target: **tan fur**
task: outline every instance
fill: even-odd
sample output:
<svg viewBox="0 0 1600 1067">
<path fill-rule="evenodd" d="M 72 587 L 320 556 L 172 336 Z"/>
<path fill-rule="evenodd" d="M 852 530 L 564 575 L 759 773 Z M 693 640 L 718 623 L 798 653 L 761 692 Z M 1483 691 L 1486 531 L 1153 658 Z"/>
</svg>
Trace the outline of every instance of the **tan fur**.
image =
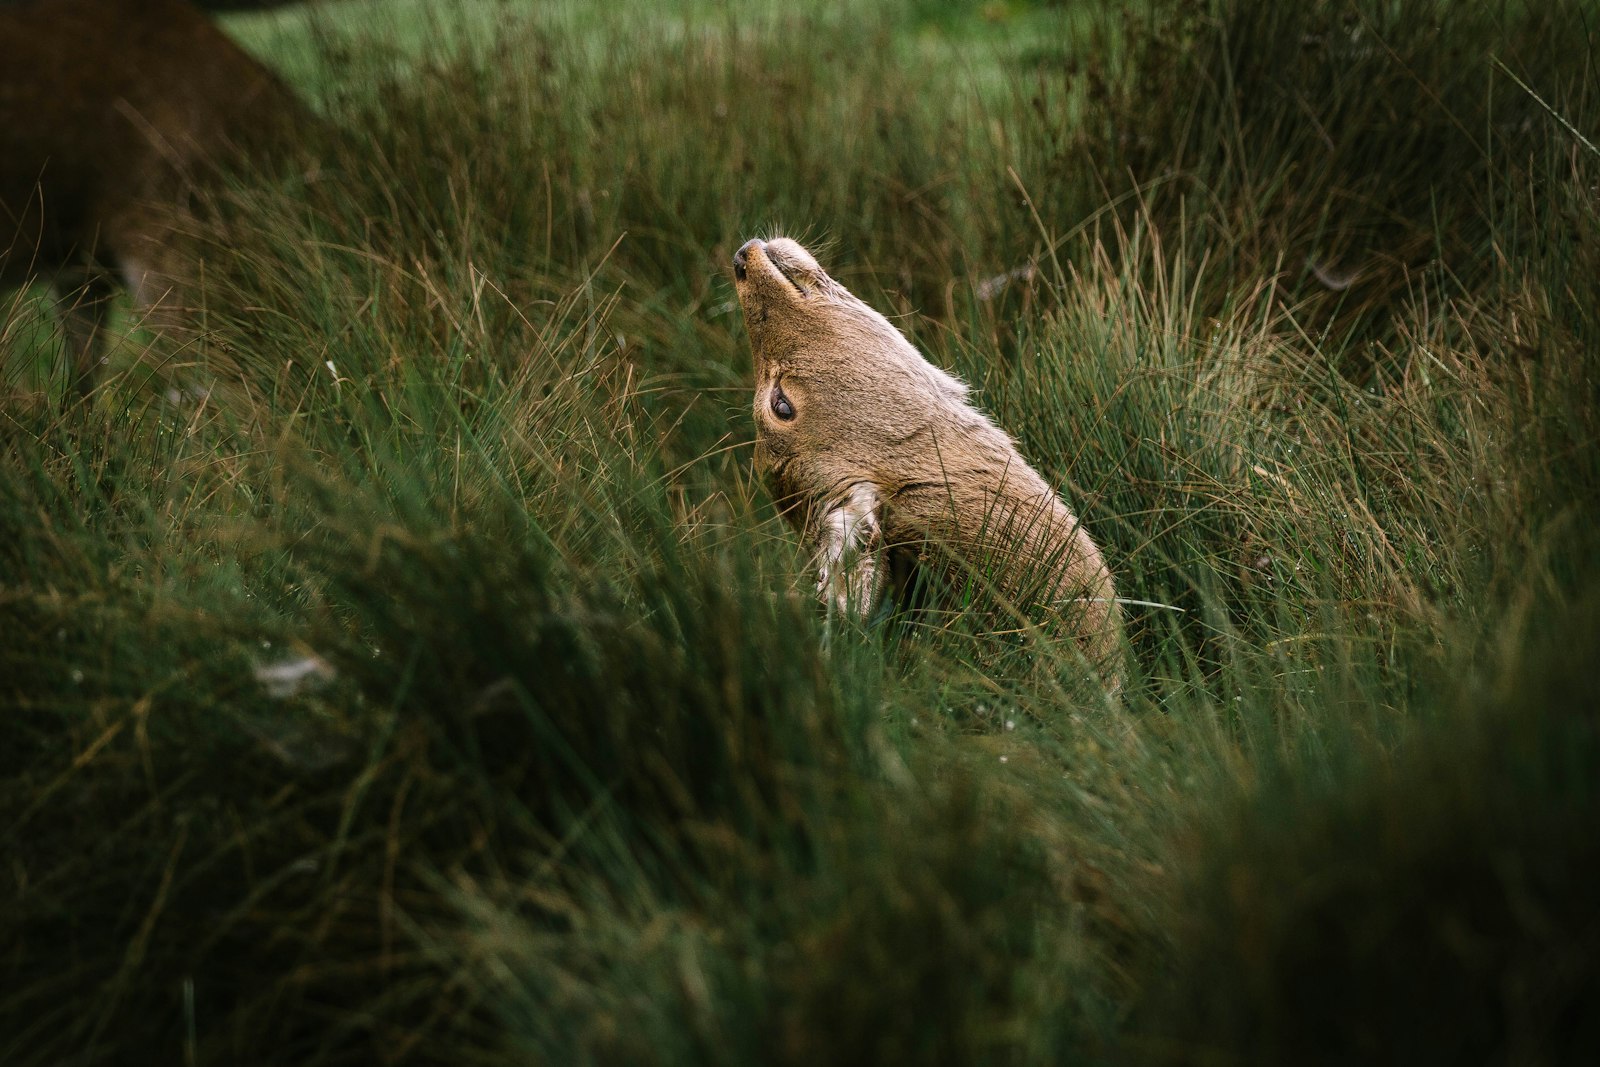
<svg viewBox="0 0 1600 1067">
<path fill-rule="evenodd" d="M 1083 526 L 1018 451 L 1010 437 L 968 402 L 966 385 L 926 360 L 894 326 L 826 274 L 808 252 L 792 239 L 750 240 L 735 256 L 735 282 L 752 346 L 756 376 L 757 462 L 786 513 L 817 546 L 819 595 L 835 609 L 866 616 L 886 590 L 892 554 L 901 550 L 936 570 L 947 590 L 977 578 L 1024 611 L 1066 621 L 1091 660 L 1111 675 L 1120 649 L 1120 617 L 1110 573 Z M 775 390 L 780 390 L 794 416 L 785 420 L 774 411 Z"/>
<path fill-rule="evenodd" d="M 25 0 L 0 6 L 0 284 L 19 285 L 38 278 L 52 281 L 65 311 L 74 385 L 81 396 L 92 390 L 102 355 L 101 327 L 116 281 L 128 287 L 141 316 L 158 325 L 177 326 L 182 302 L 176 291 L 187 265 L 180 236 L 194 229 L 189 196 L 211 167 L 242 146 L 271 143 L 303 115 L 300 104 L 278 79 L 230 41 L 202 12 L 183 0 Z"/>
</svg>

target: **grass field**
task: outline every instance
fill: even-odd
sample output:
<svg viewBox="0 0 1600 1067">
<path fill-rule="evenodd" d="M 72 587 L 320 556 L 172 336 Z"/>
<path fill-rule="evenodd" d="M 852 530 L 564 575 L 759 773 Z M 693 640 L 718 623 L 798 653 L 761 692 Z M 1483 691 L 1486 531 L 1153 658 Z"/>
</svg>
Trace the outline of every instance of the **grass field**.
<svg viewBox="0 0 1600 1067">
<path fill-rule="evenodd" d="M 1595 355 L 1600 346 L 1600 9 L 1587 2 L 1148 0 L 1140 4 L 450 4 L 350 2 L 225 17 L 226 28 L 293 80 L 330 125 L 308 154 L 219 193 L 203 235 L 205 338 L 182 348 L 129 325 L 93 405 L 60 413 L 56 342 L 37 296 L 5 297 L 0 442 L 0 1063 L 1581 1063 L 1600 1059 L 1600 458 Z M 904 612 L 866 628 L 824 627 L 802 548 L 751 471 L 750 358 L 727 264 L 744 238 L 781 231 L 820 245 L 823 265 L 955 372 L 1089 525 L 1128 599 L 1129 682 L 1116 697 L 1079 675 L 1070 647 Z"/>
</svg>

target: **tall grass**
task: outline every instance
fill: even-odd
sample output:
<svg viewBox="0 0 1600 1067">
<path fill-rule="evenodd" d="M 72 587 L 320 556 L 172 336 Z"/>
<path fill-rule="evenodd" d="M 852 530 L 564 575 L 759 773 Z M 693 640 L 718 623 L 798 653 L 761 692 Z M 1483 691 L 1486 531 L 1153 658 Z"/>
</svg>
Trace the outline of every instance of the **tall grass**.
<svg viewBox="0 0 1600 1067">
<path fill-rule="evenodd" d="M 0 1058 L 9 1063 L 1294 1061 L 1429 1057 L 1564 1062 L 1596 1052 L 1596 696 L 1585 656 L 1595 642 L 1597 156 L 1590 17 L 1584 5 L 1266 4 L 1218 0 L 1104 15 L 1088 49 L 1081 15 L 1015 14 L 1027 47 L 1002 46 L 1008 29 L 946 4 L 810 14 L 695 8 L 666 24 L 508 14 L 484 45 L 406 53 L 326 16 L 301 59 L 332 127 L 313 168 L 239 181 L 210 212 L 203 344 L 152 351 L 70 415 L 17 398 L 0 421 L 0 732 Z M 1070 650 L 1044 638 L 1001 655 L 982 632 L 903 614 L 866 628 L 827 628 L 809 593 L 805 558 L 750 470 L 747 353 L 724 264 L 741 239 L 777 225 L 823 241 L 829 267 L 958 373 L 1088 522 L 1129 600 L 1132 677 L 1119 697 L 1079 683 Z M 32 311 L 18 302 L 0 331 L 14 364 L 36 360 Z"/>
</svg>

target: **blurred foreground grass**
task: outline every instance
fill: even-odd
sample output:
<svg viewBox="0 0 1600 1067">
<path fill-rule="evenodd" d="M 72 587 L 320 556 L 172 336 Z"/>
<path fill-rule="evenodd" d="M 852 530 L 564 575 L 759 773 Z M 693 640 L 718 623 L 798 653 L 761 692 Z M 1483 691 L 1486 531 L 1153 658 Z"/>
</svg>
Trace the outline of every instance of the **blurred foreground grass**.
<svg viewBox="0 0 1600 1067">
<path fill-rule="evenodd" d="M 332 5 L 310 32 L 283 13 L 229 19 L 309 92 L 334 125 L 314 167 L 257 177 L 221 198 L 206 264 L 207 343 L 176 352 L 133 334 L 95 407 L 61 416 L 18 383 L 0 426 L 0 700 L 0 1060 L 7 1062 L 1110 1062 L 1587 1061 L 1596 1053 L 1600 756 L 1592 654 L 1600 635 L 1594 356 L 1600 337 L 1600 166 L 1592 10 L 1572 0 L 1537 7 L 1217 1 L 1066 14 L 1026 5 L 873 5 L 868 12 L 695 4 L 644 16 L 495 4 L 450 17 L 419 5 Z M 796 543 L 749 472 L 748 357 L 724 264 L 739 241 L 777 225 L 827 243 L 829 268 L 955 370 L 1086 519 L 1134 606 L 1131 685 L 1115 700 L 1075 676 L 1069 651 L 902 616 L 868 632 L 822 632 Z M 35 310 L 16 304 L 1 331 L 14 384 L 42 360 Z"/>
</svg>

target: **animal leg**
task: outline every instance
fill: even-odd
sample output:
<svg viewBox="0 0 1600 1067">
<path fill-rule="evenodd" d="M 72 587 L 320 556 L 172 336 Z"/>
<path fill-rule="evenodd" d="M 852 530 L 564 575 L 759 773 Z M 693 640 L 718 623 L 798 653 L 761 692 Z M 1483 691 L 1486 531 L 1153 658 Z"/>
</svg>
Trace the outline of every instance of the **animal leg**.
<svg viewBox="0 0 1600 1067">
<path fill-rule="evenodd" d="M 161 364 L 169 385 L 167 393 L 170 400 L 185 397 L 201 400 L 209 394 L 211 376 L 199 368 L 203 355 L 200 344 L 201 333 L 186 301 L 188 294 L 178 283 L 171 267 L 172 256 L 152 247 L 153 241 L 130 242 L 134 250 L 121 257 L 120 272 L 133 304 L 133 323 L 160 340 L 162 355 Z M 171 236 L 176 230 L 159 230 Z"/>
<path fill-rule="evenodd" d="M 94 388 L 100 367 L 106 362 L 104 328 L 114 294 L 113 286 L 103 274 L 92 270 L 86 270 L 73 276 L 73 284 L 57 284 L 57 293 L 61 304 L 69 351 L 72 386 L 63 401 L 69 404 L 75 392 L 78 399 L 87 398 Z"/>
<path fill-rule="evenodd" d="M 138 324 L 158 334 L 181 336 L 187 324 L 180 294 L 170 272 L 164 268 L 159 255 L 145 255 L 142 248 L 123 257 L 120 268 L 121 277 L 132 298 Z"/>
<path fill-rule="evenodd" d="M 818 531 L 817 582 L 818 594 L 830 611 L 864 620 L 871 615 L 882 596 L 888 576 L 880 517 L 881 500 L 875 488 L 859 483 L 842 502 L 829 509 L 821 518 Z"/>
</svg>

